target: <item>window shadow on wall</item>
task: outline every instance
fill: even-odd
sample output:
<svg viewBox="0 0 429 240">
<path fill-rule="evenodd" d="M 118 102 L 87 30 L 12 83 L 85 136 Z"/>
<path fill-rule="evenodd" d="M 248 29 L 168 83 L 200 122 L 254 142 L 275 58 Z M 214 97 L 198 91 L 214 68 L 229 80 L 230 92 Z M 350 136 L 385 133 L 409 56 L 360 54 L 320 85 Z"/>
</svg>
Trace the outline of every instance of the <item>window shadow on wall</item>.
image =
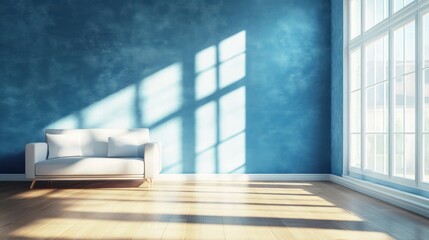
<svg viewBox="0 0 429 240">
<path fill-rule="evenodd" d="M 150 129 L 153 141 L 159 141 L 163 147 L 163 173 L 244 173 L 246 158 L 246 135 L 245 131 L 246 115 L 246 88 L 245 84 L 246 68 L 246 31 L 242 30 L 208 47 L 197 52 L 192 56 L 172 64 L 80 110 L 50 124 L 45 128 L 134 128 L 145 127 Z"/>
</svg>

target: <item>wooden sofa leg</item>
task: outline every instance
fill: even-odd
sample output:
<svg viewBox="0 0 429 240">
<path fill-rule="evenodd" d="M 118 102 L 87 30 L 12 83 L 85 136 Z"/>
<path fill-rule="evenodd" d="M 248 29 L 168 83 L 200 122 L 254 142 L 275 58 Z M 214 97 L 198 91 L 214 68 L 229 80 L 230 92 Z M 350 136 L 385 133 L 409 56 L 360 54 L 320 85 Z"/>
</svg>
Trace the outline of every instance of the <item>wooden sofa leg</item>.
<svg viewBox="0 0 429 240">
<path fill-rule="evenodd" d="M 32 184 L 31 182 L 30 190 L 33 189 L 36 182 L 36 179 L 33 179 Z"/>
<path fill-rule="evenodd" d="M 152 183 L 152 179 L 150 178 L 144 178 L 144 181 L 142 185 L 147 185 L 147 188 L 151 188 Z"/>
</svg>

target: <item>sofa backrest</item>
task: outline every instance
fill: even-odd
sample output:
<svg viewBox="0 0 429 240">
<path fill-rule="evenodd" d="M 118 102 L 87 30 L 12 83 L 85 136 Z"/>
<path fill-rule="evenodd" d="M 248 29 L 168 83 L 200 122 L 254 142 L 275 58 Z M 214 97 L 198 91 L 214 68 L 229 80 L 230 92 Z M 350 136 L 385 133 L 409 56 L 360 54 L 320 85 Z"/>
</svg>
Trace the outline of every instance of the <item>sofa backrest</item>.
<svg viewBox="0 0 429 240">
<path fill-rule="evenodd" d="M 149 133 L 149 129 L 145 128 L 141 128 L 139 129 L 46 129 L 44 134 L 61 134 L 72 133 L 79 134 L 81 138 L 82 155 L 86 157 L 107 157 L 108 151 L 108 138 L 110 137 L 127 135 L 128 136 L 135 137 L 141 141 L 141 144 L 144 144 L 150 141 Z"/>
</svg>

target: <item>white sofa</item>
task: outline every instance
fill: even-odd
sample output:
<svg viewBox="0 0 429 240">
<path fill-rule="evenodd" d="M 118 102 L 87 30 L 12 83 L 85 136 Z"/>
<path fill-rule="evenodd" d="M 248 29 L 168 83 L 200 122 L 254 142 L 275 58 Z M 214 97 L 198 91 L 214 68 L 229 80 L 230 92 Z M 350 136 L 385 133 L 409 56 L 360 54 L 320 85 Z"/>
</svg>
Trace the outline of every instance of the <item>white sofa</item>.
<svg viewBox="0 0 429 240">
<path fill-rule="evenodd" d="M 149 133 L 149 129 L 46 129 L 45 134 L 46 142 L 30 143 L 26 145 L 25 153 L 26 175 L 27 178 L 33 179 L 30 189 L 32 189 L 37 180 L 109 180 L 116 179 L 120 180 L 131 179 L 143 179 L 148 181 L 150 186 L 152 180 L 160 172 L 161 166 L 161 148 L 160 143 L 150 142 Z M 60 142 L 65 136 L 77 143 L 75 145 L 68 143 Z M 127 139 L 132 141 L 132 145 L 122 141 L 119 145 L 114 141 L 120 139 Z M 131 149 L 137 151 L 135 154 L 126 154 Z"/>
</svg>

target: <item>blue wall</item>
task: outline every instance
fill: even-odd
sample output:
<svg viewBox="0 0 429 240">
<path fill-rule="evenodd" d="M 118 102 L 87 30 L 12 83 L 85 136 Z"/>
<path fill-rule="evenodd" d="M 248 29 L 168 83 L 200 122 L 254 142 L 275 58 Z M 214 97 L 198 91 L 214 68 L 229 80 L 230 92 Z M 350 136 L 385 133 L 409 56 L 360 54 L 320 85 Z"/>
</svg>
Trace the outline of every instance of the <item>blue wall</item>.
<svg viewBox="0 0 429 240">
<path fill-rule="evenodd" d="M 331 144 L 331 173 L 340 176 L 343 174 L 343 0 L 331 0 L 331 44 L 331 54 L 332 58 L 331 69 Z"/>
<path fill-rule="evenodd" d="M 341 148 L 330 142 L 331 134 L 338 140 L 338 130 L 342 128 L 333 119 L 341 114 L 337 108 L 342 105 L 334 99 L 341 89 L 330 85 L 331 39 L 330 1 L 301 0 L 241 1 L 95 1 L 43 1 L 3 0 L 0 6 L 0 113 L 0 174 L 24 173 L 24 147 L 26 143 L 43 140 L 43 130 L 48 127 L 150 127 L 155 139 L 162 142 L 167 159 L 164 163 L 164 173 L 198 173 L 202 172 L 225 173 L 331 173 L 331 157 L 338 158 Z M 207 75 L 202 85 L 198 85 L 200 75 L 198 64 L 210 63 L 213 56 L 201 54 L 214 52 L 214 75 Z M 336 50 L 333 50 L 333 74 L 338 74 L 341 69 Z M 209 150 L 199 145 L 202 139 L 208 141 Z M 230 50 L 242 57 L 224 56 Z M 210 94 L 197 100 L 200 90 Z M 338 166 L 333 160 L 333 172 L 337 173 Z M 334 112 L 331 131 L 331 107 Z M 333 76 L 334 83 L 341 82 Z"/>
</svg>

